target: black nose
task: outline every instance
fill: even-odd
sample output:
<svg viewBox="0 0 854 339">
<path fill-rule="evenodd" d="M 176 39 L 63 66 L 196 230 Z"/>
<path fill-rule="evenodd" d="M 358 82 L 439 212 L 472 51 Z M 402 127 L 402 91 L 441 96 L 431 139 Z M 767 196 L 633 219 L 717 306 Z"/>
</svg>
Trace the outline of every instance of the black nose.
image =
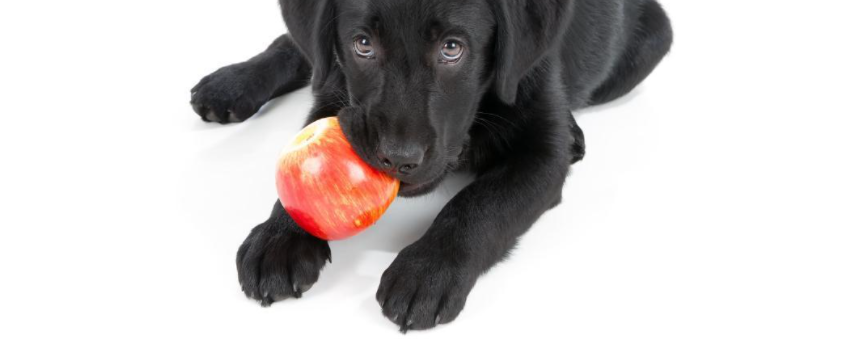
<svg viewBox="0 0 854 339">
<path fill-rule="evenodd" d="M 423 148 L 412 145 L 400 147 L 390 146 L 381 146 L 377 154 L 380 164 L 384 170 L 405 175 L 410 174 L 422 164 L 425 152 Z"/>
</svg>

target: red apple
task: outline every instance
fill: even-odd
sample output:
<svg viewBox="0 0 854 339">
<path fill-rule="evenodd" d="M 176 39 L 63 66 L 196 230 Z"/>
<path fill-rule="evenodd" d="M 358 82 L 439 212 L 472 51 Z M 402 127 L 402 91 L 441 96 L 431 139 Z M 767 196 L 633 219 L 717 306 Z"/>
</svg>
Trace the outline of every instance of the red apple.
<svg viewBox="0 0 854 339">
<path fill-rule="evenodd" d="M 276 181 L 279 198 L 285 209 L 298 225 L 314 236 L 328 240 L 338 240 L 354 236 L 375 223 L 387 209 L 397 195 L 400 182 L 367 165 L 355 152 L 343 133 L 337 118 L 326 118 L 315 122 L 304 128 L 282 152 L 279 160 Z"/>
</svg>

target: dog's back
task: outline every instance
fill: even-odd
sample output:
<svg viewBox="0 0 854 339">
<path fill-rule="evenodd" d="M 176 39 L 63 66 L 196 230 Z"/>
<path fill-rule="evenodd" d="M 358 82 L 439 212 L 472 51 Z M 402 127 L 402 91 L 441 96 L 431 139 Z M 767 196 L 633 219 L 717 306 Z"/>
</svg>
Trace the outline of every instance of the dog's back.
<svg viewBox="0 0 854 339">
<path fill-rule="evenodd" d="M 576 0 L 572 22 L 560 51 L 563 66 L 562 79 L 568 91 L 571 109 L 576 109 L 591 105 L 606 103 L 625 95 L 648 76 L 668 52 L 672 43 L 673 34 L 669 19 L 657 1 L 651 0 Z"/>
</svg>

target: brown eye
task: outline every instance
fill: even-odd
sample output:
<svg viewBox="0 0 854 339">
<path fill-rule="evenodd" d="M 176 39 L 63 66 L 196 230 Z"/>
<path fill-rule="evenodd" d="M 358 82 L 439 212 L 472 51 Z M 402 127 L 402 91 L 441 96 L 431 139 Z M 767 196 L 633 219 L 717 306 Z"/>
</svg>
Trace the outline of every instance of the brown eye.
<svg viewBox="0 0 854 339">
<path fill-rule="evenodd" d="M 453 40 L 447 40 L 443 45 L 441 51 L 441 55 L 444 62 L 452 63 L 458 61 L 462 57 L 463 53 L 463 49 L 462 45 L 459 41 Z"/>
<path fill-rule="evenodd" d="M 361 57 L 368 58 L 373 58 L 375 54 L 374 48 L 369 38 L 365 36 L 360 36 L 355 39 L 354 44 L 354 49 L 357 55 Z"/>
</svg>

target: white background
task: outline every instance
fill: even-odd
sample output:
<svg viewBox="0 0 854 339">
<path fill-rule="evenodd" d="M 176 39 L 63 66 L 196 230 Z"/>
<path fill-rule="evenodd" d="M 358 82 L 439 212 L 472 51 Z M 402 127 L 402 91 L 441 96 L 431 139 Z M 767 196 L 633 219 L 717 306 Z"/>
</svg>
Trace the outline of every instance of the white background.
<svg viewBox="0 0 854 339">
<path fill-rule="evenodd" d="M 202 123 L 188 106 L 189 90 L 199 78 L 225 64 L 241 61 L 264 49 L 284 29 L 274 0 L 92 1 L 4 1 L 0 6 L 0 291 L 0 337 L 99 337 L 110 338 L 195 337 L 252 338 L 346 337 L 399 338 L 396 328 L 383 317 L 373 297 L 381 274 L 399 250 L 422 234 L 462 179 L 427 198 L 397 201 L 381 223 L 356 238 L 332 244 L 334 263 L 324 270 L 319 283 L 302 299 L 262 308 L 241 294 L 233 256 L 250 229 L 267 217 L 275 198 L 273 168 L 278 151 L 299 128 L 310 106 L 310 92 L 303 90 L 273 102 L 245 124 L 224 127 Z M 742 0 L 699 1 L 661 0 L 673 21 L 677 38 L 672 53 L 641 87 L 617 103 L 577 113 L 587 137 L 588 157 L 574 167 L 560 207 L 546 214 L 523 239 L 513 257 L 480 279 L 458 321 L 430 332 L 410 333 L 413 337 L 509 336 L 599 338 L 854 338 L 854 138 L 852 4 L 846 1 Z"/>
</svg>

